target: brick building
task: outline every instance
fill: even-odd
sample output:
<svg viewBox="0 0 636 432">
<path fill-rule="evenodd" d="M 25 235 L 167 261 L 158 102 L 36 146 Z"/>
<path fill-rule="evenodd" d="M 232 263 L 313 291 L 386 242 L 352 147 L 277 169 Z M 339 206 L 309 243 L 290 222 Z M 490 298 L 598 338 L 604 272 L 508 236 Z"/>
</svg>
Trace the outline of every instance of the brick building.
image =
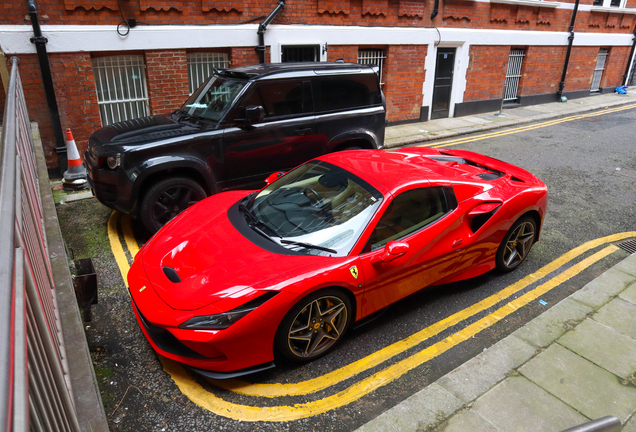
<svg viewBox="0 0 636 432">
<path fill-rule="evenodd" d="M 553 1 L 531 0 L 289 0 L 264 33 L 266 62 L 308 60 L 380 63 L 389 122 L 419 121 L 448 116 L 458 116 L 499 109 L 503 95 L 507 104 L 536 104 L 556 100 L 568 48 L 568 30 L 573 13 L 577 9 L 573 39 L 563 94 L 569 98 L 595 95 L 623 84 L 631 59 L 634 29 L 636 24 L 636 0 L 573 0 Z M 142 0 L 40 0 L 37 5 L 52 75 L 52 81 L 62 128 L 71 127 L 82 154 L 90 134 L 96 129 L 111 122 L 175 110 L 214 67 L 231 67 L 257 63 L 258 26 L 278 4 L 271 0 L 224 0 L 164 1 Z M 38 60 L 32 41 L 33 29 L 24 0 L 4 1 L 0 22 L 0 48 L 6 56 L 19 55 L 21 72 L 31 118 L 39 123 L 49 167 L 56 167 L 55 143 Z M 132 18 L 137 24 L 131 29 L 125 24 Z"/>
</svg>

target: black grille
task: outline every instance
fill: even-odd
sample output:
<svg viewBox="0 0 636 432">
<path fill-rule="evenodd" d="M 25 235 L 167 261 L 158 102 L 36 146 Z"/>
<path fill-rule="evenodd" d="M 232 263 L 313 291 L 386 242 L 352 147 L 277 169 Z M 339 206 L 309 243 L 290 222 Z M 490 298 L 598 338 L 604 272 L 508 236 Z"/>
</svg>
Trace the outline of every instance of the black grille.
<svg viewBox="0 0 636 432">
<path fill-rule="evenodd" d="M 142 314 L 133 301 L 133 304 L 148 334 L 154 343 L 162 350 L 168 353 L 185 357 L 203 359 L 207 358 L 181 343 L 174 335 L 168 331 L 149 322 Z"/>
<path fill-rule="evenodd" d="M 629 240 L 619 244 L 618 247 L 632 254 L 636 253 L 636 240 Z"/>
</svg>

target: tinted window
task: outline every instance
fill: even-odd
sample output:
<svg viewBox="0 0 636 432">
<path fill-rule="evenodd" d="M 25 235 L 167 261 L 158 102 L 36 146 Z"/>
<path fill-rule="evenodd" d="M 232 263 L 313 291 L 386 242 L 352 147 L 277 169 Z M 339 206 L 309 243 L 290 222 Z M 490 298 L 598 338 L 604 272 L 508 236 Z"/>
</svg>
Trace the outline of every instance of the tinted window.
<svg viewBox="0 0 636 432">
<path fill-rule="evenodd" d="M 213 76 L 205 82 L 195 91 L 181 108 L 181 111 L 185 112 L 193 116 L 218 121 L 232 104 L 235 98 L 247 83 L 246 81 L 238 80 L 217 76 Z"/>
<path fill-rule="evenodd" d="M 389 241 L 403 238 L 442 217 L 448 210 L 443 187 L 430 187 L 411 190 L 403 193 L 396 197 L 389 205 L 373 231 L 367 244 L 365 251 L 373 250 L 383 246 Z"/>
<path fill-rule="evenodd" d="M 244 106 L 253 105 L 263 105 L 266 117 L 276 117 L 300 114 L 310 111 L 311 109 L 306 101 L 309 97 L 304 97 L 303 85 L 302 81 L 292 81 L 278 80 L 258 84 L 254 90 L 255 94 L 253 97 L 256 102 L 257 99 L 261 103 L 248 103 Z"/>
<path fill-rule="evenodd" d="M 322 77 L 312 80 L 315 108 L 315 112 L 321 112 L 348 109 L 369 106 L 382 103 L 377 80 L 376 74 L 367 74 L 365 75 L 357 75 L 329 77 Z"/>
</svg>

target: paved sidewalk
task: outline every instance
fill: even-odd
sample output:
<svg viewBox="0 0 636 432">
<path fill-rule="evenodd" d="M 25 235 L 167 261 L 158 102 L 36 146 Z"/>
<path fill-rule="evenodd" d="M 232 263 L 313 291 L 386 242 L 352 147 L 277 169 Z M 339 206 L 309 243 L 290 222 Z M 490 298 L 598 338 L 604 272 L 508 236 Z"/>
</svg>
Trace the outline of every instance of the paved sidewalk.
<svg viewBox="0 0 636 432">
<path fill-rule="evenodd" d="M 433 432 L 556 432 L 606 416 L 616 416 L 623 425 L 622 432 L 636 432 L 636 254 L 632 254 L 576 292 L 490 348 L 360 428 L 357 432 L 406 431 Z"/>
<path fill-rule="evenodd" d="M 544 120 L 617 106 L 636 102 L 636 87 L 631 87 L 626 95 L 621 95 L 614 93 L 601 94 L 588 97 L 570 100 L 564 103 L 556 102 L 537 105 L 503 109 L 504 118 L 495 116 L 499 111 L 477 115 L 433 120 L 419 123 L 412 123 L 396 126 L 391 126 L 386 129 L 385 148 L 390 148 L 460 135 L 484 131 Z"/>
</svg>

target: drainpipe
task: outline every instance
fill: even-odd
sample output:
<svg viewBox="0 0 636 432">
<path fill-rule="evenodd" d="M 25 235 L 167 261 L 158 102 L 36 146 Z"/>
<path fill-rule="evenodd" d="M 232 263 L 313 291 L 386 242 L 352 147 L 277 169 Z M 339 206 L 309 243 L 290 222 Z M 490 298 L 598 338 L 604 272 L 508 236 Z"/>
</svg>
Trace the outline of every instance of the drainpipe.
<svg viewBox="0 0 636 432">
<path fill-rule="evenodd" d="M 430 17 L 431 21 L 432 20 L 438 15 L 439 5 L 439 0 L 435 0 L 434 5 L 434 7 Z"/>
<path fill-rule="evenodd" d="M 256 48 L 259 56 L 259 63 L 265 63 L 265 51 L 266 49 L 264 39 L 264 34 L 267 27 L 275 18 L 282 9 L 284 9 L 286 0 L 279 0 L 278 4 L 272 11 L 265 19 L 264 21 L 260 23 L 257 32 L 259 44 Z"/>
<path fill-rule="evenodd" d="M 61 126 L 49 61 L 46 48 L 47 38 L 42 35 L 38 17 L 37 7 L 34 0 L 27 0 L 27 6 L 34 34 L 30 41 L 35 44 L 48 106 L 51 124 L 53 130 L 55 141 L 55 150 L 57 154 L 59 168 L 63 172 L 67 169 L 66 148 Z"/>
<path fill-rule="evenodd" d="M 568 37 L 568 45 L 561 80 L 559 84 L 559 88 L 557 92 L 557 100 L 561 99 L 563 93 L 569 62 L 572 46 L 574 38 L 574 30 L 575 22 L 579 4 L 579 0 L 576 0 L 574 6 L 570 24 L 568 30 L 570 34 Z"/>
<path fill-rule="evenodd" d="M 636 27 L 633 32 L 633 41 L 629 56 L 628 57 L 628 61 L 626 67 L 625 73 L 623 76 L 623 83 L 624 85 L 628 85 L 630 66 L 632 65 L 634 53 L 636 46 Z"/>
</svg>

